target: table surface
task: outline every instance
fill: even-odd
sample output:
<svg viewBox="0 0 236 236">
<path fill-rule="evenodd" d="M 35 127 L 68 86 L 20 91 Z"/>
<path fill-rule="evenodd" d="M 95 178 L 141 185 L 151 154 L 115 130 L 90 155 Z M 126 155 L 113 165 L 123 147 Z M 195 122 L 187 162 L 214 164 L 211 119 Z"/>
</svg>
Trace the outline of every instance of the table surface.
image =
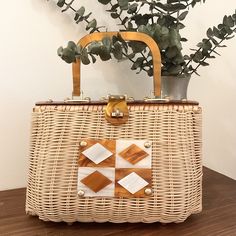
<svg viewBox="0 0 236 236">
<path fill-rule="evenodd" d="M 190 216 L 185 222 L 177 224 L 175 223 L 168 224 L 154 223 L 150 224 L 136 223 L 125 223 L 121 224 L 107 223 L 81 223 L 77 222 L 69 226 L 65 223 L 43 222 L 36 217 L 25 215 L 25 189 L 21 189 L 9 190 L 0 192 L 0 236 L 75 236 L 116 236 L 120 235 L 127 236 L 175 236 L 236 236 L 236 181 L 204 167 L 203 188 L 203 211 L 199 214 Z"/>
</svg>

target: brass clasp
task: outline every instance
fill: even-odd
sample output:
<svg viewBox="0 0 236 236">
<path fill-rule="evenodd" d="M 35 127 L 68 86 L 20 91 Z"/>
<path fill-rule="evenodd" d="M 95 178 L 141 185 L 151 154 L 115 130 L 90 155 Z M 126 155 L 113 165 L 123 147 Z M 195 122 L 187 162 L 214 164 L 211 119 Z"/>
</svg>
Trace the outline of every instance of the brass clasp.
<svg viewBox="0 0 236 236">
<path fill-rule="evenodd" d="M 128 119 L 129 113 L 125 95 L 112 95 L 108 96 L 108 103 L 105 109 L 105 117 L 108 122 L 114 125 L 120 125 L 126 123 Z"/>
</svg>

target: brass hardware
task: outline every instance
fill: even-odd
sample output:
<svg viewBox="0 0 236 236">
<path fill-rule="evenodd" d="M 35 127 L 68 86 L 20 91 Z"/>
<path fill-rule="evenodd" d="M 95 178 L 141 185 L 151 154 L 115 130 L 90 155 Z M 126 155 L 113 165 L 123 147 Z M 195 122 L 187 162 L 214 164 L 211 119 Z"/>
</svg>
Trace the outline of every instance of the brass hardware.
<svg viewBox="0 0 236 236">
<path fill-rule="evenodd" d="M 149 142 L 145 142 L 144 145 L 145 148 L 150 148 L 151 147 L 151 143 Z"/>
<path fill-rule="evenodd" d="M 87 146 L 87 142 L 85 141 L 81 141 L 79 145 L 82 147 L 86 147 Z"/>
<path fill-rule="evenodd" d="M 83 197 L 85 193 L 83 190 L 79 190 L 78 192 L 78 196 L 81 197 Z"/>
<path fill-rule="evenodd" d="M 82 99 L 65 99 L 64 102 L 85 102 L 89 103 L 91 100 L 91 98 L 90 97 L 86 97 Z"/>
<path fill-rule="evenodd" d="M 146 188 L 144 191 L 147 196 L 153 195 L 152 194 L 153 192 L 151 188 Z"/>
<path fill-rule="evenodd" d="M 144 100 L 143 98 L 144 102 L 155 101 L 160 101 L 169 102 L 170 99 L 168 98 L 156 98 L 144 97 Z"/>
<path fill-rule="evenodd" d="M 134 97 L 129 97 L 128 96 L 127 101 L 135 101 Z"/>
<path fill-rule="evenodd" d="M 124 115 L 123 111 L 122 113 L 118 108 L 113 112 L 111 113 L 111 117 L 116 118 L 122 118 Z"/>
<path fill-rule="evenodd" d="M 108 122 L 114 125 L 119 125 L 123 124 L 127 122 L 129 113 L 127 103 L 126 101 L 127 97 L 126 95 L 109 95 L 108 98 L 108 103 L 105 109 L 105 117 Z"/>
<path fill-rule="evenodd" d="M 100 101 L 108 101 L 108 99 L 104 96 L 100 98 Z"/>
</svg>

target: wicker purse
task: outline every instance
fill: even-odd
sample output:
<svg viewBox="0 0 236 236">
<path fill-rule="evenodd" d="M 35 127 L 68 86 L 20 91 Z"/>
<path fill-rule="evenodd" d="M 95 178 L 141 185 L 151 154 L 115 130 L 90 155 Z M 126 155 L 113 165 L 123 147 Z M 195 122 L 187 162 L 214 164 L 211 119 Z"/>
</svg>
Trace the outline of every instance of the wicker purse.
<svg viewBox="0 0 236 236">
<path fill-rule="evenodd" d="M 144 222 L 148 223 L 157 221 L 165 223 L 172 222 L 183 222 L 190 214 L 201 212 L 202 184 L 201 136 L 201 110 L 197 102 L 181 101 L 164 101 L 156 99 L 148 99 L 141 101 L 130 101 L 124 96 L 110 96 L 108 101 L 84 101 L 42 102 L 36 103 L 32 116 L 32 122 L 29 173 L 26 204 L 26 212 L 31 215 L 37 215 L 41 219 L 46 221 L 85 222 Z M 158 47 L 151 37 L 137 32 L 120 32 L 123 40 L 133 40 L 145 42 L 152 52 L 154 65 L 154 91 L 156 96 L 160 96 L 160 55 Z M 73 64 L 73 77 L 74 95 L 80 95 L 80 60 Z M 111 37 L 118 33 L 112 32 L 108 33 L 93 33 L 82 38 L 79 43 L 84 47 L 94 40 L 101 40 L 105 35 Z"/>
</svg>

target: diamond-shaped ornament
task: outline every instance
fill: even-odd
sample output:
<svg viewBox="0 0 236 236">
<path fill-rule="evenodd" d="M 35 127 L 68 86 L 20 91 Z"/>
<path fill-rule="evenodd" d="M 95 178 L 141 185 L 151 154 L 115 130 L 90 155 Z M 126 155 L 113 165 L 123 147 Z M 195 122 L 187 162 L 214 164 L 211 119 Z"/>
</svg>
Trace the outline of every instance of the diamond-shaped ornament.
<svg viewBox="0 0 236 236">
<path fill-rule="evenodd" d="M 108 185 L 112 183 L 112 181 L 108 178 L 102 174 L 98 171 L 96 171 L 94 172 L 83 179 L 80 181 L 89 188 L 96 193 L 103 189 L 104 188 Z"/>
<path fill-rule="evenodd" d="M 84 155 L 96 164 L 98 164 L 100 163 L 109 157 L 113 155 L 113 153 L 111 152 L 102 145 L 99 143 L 97 143 L 95 144 L 84 151 L 81 153 Z"/>
<path fill-rule="evenodd" d="M 137 145 L 133 144 L 132 144 L 121 152 L 119 154 L 120 156 L 132 164 L 133 164 L 133 165 L 137 163 L 148 156 L 149 156 L 149 154 L 139 147 Z"/>
<path fill-rule="evenodd" d="M 137 174 L 134 172 L 131 173 L 120 180 L 119 179 L 118 183 L 132 194 L 134 194 L 149 184 L 149 183 Z"/>
</svg>

